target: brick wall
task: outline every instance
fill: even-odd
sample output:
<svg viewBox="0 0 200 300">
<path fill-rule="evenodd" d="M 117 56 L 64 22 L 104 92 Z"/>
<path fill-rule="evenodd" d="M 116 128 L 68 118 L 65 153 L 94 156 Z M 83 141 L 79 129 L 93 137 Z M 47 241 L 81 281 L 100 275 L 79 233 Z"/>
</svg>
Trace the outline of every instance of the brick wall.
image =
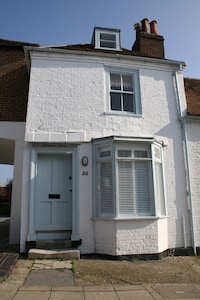
<svg viewBox="0 0 200 300">
<path fill-rule="evenodd" d="M 27 100 L 28 90 L 28 75 L 26 67 L 25 62 L 23 47 L 7 46 L 0 46 L 0 100 L 0 121 L 25 121 L 26 117 Z"/>
<path fill-rule="evenodd" d="M 143 32 L 138 32 L 136 38 L 136 40 L 133 46 L 132 50 L 134 51 L 138 51 L 141 53 L 141 57 L 142 55 L 154 58 L 164 59 L 164 40 L 163 36 L 149 33 Z"/>
</svg>

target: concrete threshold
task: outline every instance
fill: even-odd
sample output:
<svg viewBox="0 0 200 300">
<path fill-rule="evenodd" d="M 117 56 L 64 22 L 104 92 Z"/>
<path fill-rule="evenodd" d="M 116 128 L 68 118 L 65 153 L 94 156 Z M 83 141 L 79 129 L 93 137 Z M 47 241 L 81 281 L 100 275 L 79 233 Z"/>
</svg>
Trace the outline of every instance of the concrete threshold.
<svg viewBox="0 0 200 300">
<path fill-rule="evenodd" d="M 54 259 L 73 260 L 79 260 L 80 258 L 80 251 L 78 250 L 53 250 L 35 249 L 30 249 L 28 253 L 28 258 L 31 259 Z"/>
</svg>

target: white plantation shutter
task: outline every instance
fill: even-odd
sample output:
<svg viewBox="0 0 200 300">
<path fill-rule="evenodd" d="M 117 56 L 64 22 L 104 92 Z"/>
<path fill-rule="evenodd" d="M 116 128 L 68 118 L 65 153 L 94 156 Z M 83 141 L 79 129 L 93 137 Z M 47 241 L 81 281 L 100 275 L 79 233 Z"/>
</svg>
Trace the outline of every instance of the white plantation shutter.
<svg viewBox="0 0 200 300">
<path fill-rule="evenodd" d="M 120 215 L 144 216 L 148 215 L 152 215 L 152 185 L 151 174 L 152 170 L 151 165 L 151 161 L 147 160 L 142 160 L 142 158 L 148 158 L 147 150 L 135 150 L 134 155 L 131 160 L 123 160 L 123 158 L 131 157 L 131 153 L 130 150 L 126 150 L 118 150 L 118 156 L 120 159 L 118 162 L 118 189 L 119 207 L 119 211 Z"/>
<path fill-rule="evenodd" d="M 160 217 L 161 216 L 165 215 L 165 209 L 164 192 L 163 186 L 162 173 L 162 167 L 161 163 L 157 162 L 155 162 L 155 166 L 156 180 L 156 186 L 157 204 L 157 213 Z"/>
<path fill-rule="evenodd" d="M 119 204 L 119 213 L 122 214 L 132 214 L 134 213 L 134 209 L 133 190 L 133 177 L 132 162 L 120 162 L 119 160 L 118 165 L 118 184 Z"/>
<path fill-rule="evenodd" d="M 98 198 L 99 206 L 98 204 L 99 210 L 99 214 L 102 215 L 109 215 L 113 214 L 113 187 L 112 168 L 112 161 L 109 160 L 107 161 L 98 162 L 98 176 L 97 180 L 99 184 Z"/>
<path fill-rule="evenodd" d="M 152 202 L 151 191 L 152 187 L 150 181 L 150 176 L 149 172 L 150 166 L 150 162 L 148 161 L 136 161 L 134 165 L 135 165 L 135 191 L 136 199 L 137 215 L 151 215 L 151 200 Z"/>
<path fill-rule="evenodd" d="M 159 147 L 155 145 L 153 145 L 154 161 L 154 184 L 155 194 L 156 208 L 156 212 L 158 216 L 162 216 L 166 215 L 165 199 L 164 188 L 163 171 L 162 152 L 161 147 Z"/>
</svg>

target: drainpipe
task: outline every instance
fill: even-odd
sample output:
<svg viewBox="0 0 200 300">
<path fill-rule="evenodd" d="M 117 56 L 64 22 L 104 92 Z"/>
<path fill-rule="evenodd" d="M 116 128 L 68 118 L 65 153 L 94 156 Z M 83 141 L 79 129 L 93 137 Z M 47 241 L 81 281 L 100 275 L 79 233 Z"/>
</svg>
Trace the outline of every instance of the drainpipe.
<svg viewBox="0 0 200 300">
<path fill-rule="evenodd" d="M 187 189 L 188 189 L 187 193 L 190 205 L 190 212 L 191 226 L 192 242 L 195 256 L 196 255 L 197 255 L 196 249 L 195 232 L 194 226 L 193 209 L 193 203 L 191 190 L 190 173 L 189 159 L 188 148 L 188 143 L 186 125 L 186 121 L 184 116 L 182 116 L 179 92 L 178 81 L 177 76 L 177 72 L 182 70 L 182 64 L 180 64 L 179 67 L 173 74 L 175 82 L 175 92 L 177 100 L 177 104 L 178 116 L 182 126 L 183 130 L 184 153 L 184 156 L 186 173 Z"/>
</svg>

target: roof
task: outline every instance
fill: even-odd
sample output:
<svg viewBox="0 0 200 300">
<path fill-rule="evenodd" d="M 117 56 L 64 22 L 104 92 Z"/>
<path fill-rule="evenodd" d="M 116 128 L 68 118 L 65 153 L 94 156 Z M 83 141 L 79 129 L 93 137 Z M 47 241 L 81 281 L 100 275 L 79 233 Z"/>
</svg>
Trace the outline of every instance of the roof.
<svg viewBox="0 0 200 300">
<path fill-rule="evenodd" d="M 34 43 L 24 42 L 20 41 L 16 41 L 4 39 L 0 39 L 0 46 L 13 46 L 18 47 L 29 46 L 33 46 L 38 47 L 41 45 Z"/>
<path fill-rule="evenodd" d="M 93 44 L 74 44 L 76 45 L 72 45 L 54 46 L 53 46 L 49 48 L 62 49 L 71 50 L 84 51 L 89 52 L 104 53 L 121 54 L 125 55 L 142 56 L 148 56 L 139 52 L 130 50 L 123 48 L 119 51 L 115 50 L 110 50 L 98 49 L 94 48 Z"/>
<path fill-rule="evenodd" d="M 186 95 L 187 109 L 188 115 L 193 115 L 200 116 L 200 79 L 184 78 L 185 90 Z"/>
</svg>

